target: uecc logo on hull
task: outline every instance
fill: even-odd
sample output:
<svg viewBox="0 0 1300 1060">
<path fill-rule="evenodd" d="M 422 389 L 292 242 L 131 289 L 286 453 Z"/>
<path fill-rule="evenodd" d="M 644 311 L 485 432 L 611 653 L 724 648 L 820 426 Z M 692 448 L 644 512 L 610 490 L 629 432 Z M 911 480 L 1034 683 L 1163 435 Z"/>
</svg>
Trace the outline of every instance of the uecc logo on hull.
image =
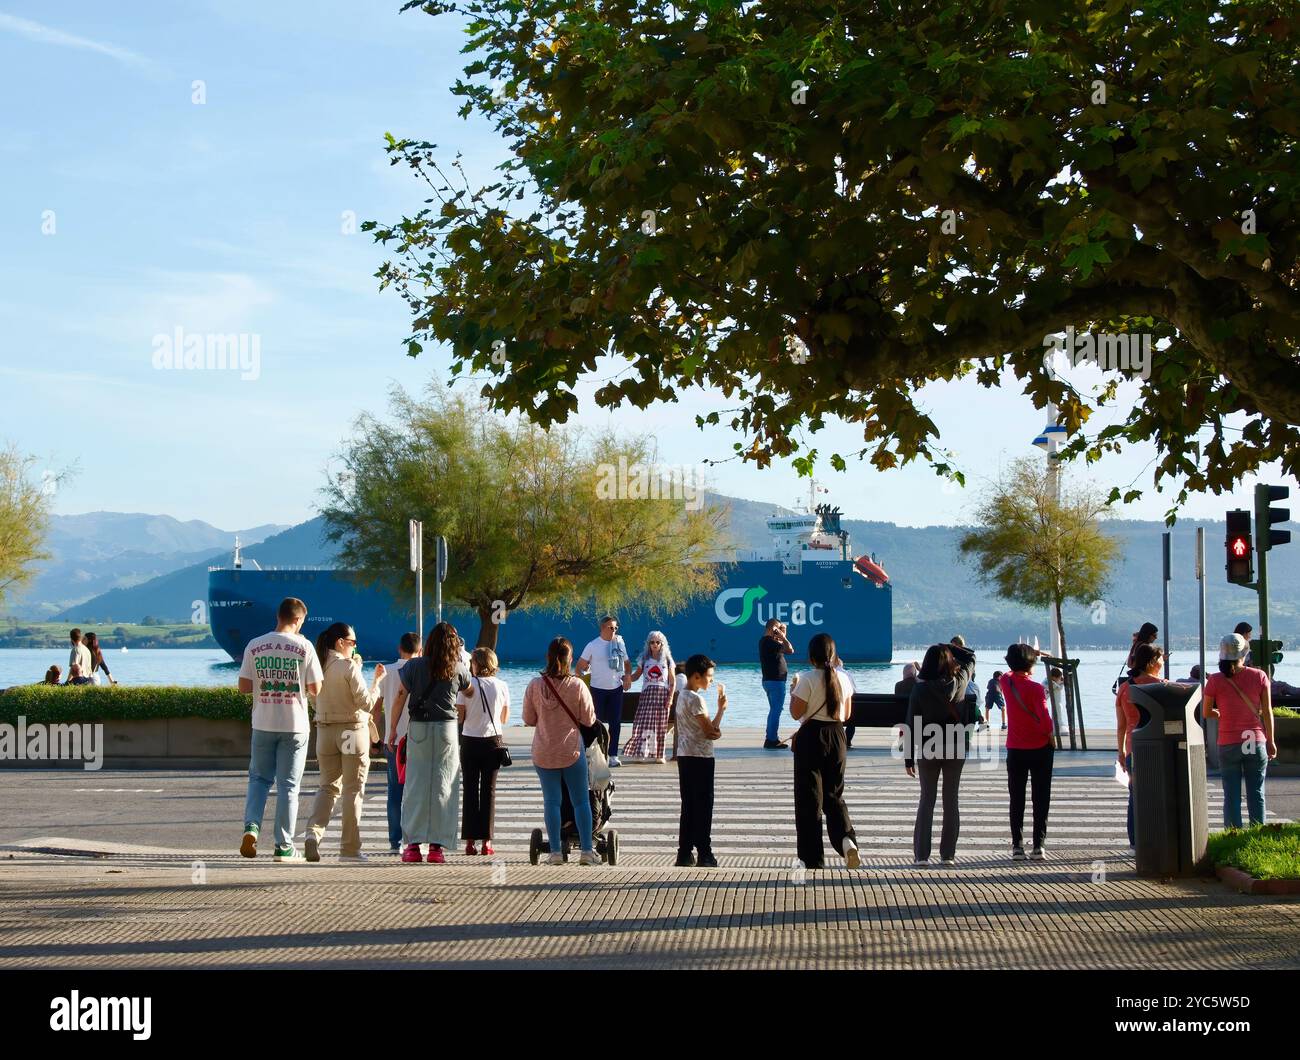
<svg viewBox="0 0 1300 1060">
<path fill-rule="evenodd" d="M 766 587 L 757 586 L 745 588 L 731 588 L 720 593 L 715 600 L 715 613 L 720 623 L 737 629 L 753 620 L 762 625 L 773 618 L 788 622 L 792 625 L 822 625 L 820 613 L 822 606 L 820 602 L 807 603 L 802 600 L 763 604 L 758 601 L 767 596 Z M 742 601 L 739 615 L 732 615 L 728 606 L 737 600 Z"/>
</svg>

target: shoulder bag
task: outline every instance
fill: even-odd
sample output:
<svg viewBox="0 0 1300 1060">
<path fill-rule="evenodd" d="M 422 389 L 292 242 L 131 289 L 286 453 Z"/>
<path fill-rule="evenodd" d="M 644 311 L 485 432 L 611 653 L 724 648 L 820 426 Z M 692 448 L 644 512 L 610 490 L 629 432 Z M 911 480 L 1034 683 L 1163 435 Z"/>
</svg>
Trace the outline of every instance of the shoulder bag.
<svg viewBox="0 0 1300 1060">
<path fill-rule="evenodd" d="M 498 768 L 506 768 L 513 765 L 512 757 L 508 746 L 504 743 L 492 712 L 488 706 L 481 677 L 480 676 L 478 689 L 483 708 L 494 730 L 495 743 Z"/>
<path fill-rule="evenodd" d="M 1233 689 L 1241 700 L 1251 711 L 1255 717 L 1262 725 L 1263 719 L 1263 713 L 1261 707 L 1251 704 L 1239 687 L 1236 685 L 1231 676 L 1225 675 L 1227 682 Z"/>
</svg>

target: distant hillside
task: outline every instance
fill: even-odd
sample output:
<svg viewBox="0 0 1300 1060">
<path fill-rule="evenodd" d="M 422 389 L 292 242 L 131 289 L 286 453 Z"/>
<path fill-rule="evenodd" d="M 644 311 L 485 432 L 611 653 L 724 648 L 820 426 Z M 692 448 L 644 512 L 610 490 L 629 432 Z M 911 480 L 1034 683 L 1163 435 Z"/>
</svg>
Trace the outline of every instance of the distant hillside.
<svg viewBox="0 0 1300 1060">
<path fill-rule="evenodd" d="M 97 512 L 53 517 L 46 548 L 51 558 L 36 566 L 34 580 L 6 604 L 5 613 L 31 619 L 54 618 L 71 607 L 112 590 L 132 587 L 198 562 L 217 551 L 232 547 L 236 534 L 246 543 L 258 542 L 286 527 L 267 525 L 236 531 L 225 531 L 200 521 L 181 522 L 169 516 L 132 513 Z"/>
<path fill-rule="evenodd" d="M 189 622 L 193 616 L 195 601 L 207 601 L 208 567 L 229 564 L 233 552 L 228 549 L 210 554 L 181 568 L 131 587 L 111 590 L 65 610 L 56 617 L 73 623 L 142 622 L 146 616 L 168 623 Z M 255 562 L 262 566 L 331 566 L 334 556 L 320 536 L 324 520 L 318 517 L 276 534 L 242 551 L 246 566 Z"/>
<path fill-rule="evenodd" d="M 844 520 L 856 554 L 875 553 L 891 576 L 894 591 L 895 643 L 900 647 L 945 641 L 958 631 L 977 646 L 1003 646 L 1023 636 L 1049 641 L 1047 616 L 995 598 L 978 581 L 975 569 L 961 558 L 957 546 L 964 527 L 900 527 L 888 522 Z M 1121 541 L 1121 560 L 1102 608 L 1071 606 L 1066 613 L 1067 636 L 1072 647 L 1124 647 L 1143 620 L 1161 625 L 1160 523 L 1114 520 L 1106 528 Z M 1174 580 L 1171 585 L 1171 623 L 1175 647 L 1194 643 L 1197 629 L 1197 602 L 1193 552 L 1196 526 L 1206 526 L 1208 636 L 1212 642 L 1242 619 L 1256 621 L 1256 594 L 1225 582 L 1223 568 L 1224 524 L 1187 522 L 1174 527 Z M 195 600 L 206 600 L 207 566 L 230 561 L 225 551 L 131 587 L 112 590 L 60 613 L 70 622 L 140 622 L 146 615 L 165 622 L 189 622 Z M 245 559 L 266 566 L 332 566 L 334 552 L 322 539 L 323 520 L 318 517 L 244 550 Z M 1290 644 L 1300 639 L 1300 550 L 1300 544 L 1275 550 L 1271 565 L 1274 634 Z M 709 502 L 730 507 L 730 535 L 738 547 L 762 547 L 769 542 L 764 520 L 771 514 L 792 511 L 766 503 L 711 495 Z"/>
</svg>

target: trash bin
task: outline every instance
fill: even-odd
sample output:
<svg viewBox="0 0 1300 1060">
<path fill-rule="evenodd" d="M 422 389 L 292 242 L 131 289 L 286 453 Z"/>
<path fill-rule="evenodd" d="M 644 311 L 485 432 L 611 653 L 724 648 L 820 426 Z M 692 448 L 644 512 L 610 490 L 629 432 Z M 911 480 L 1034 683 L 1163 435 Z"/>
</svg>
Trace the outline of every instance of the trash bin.
<svg viewBox="0 0 1300 1060">
<path fill-rule="evenodd" d="M 1197 685 L 1129 684 L 1130 699 L 1142 714 L 1142 722 L 1131 734 L 1137 874 L 1146 877 L 1193 875 L 1199 871 L 1206 855 L 1208 828 L 1205 736 L 1195 716 L 1202 695 Z"/>
</svg>

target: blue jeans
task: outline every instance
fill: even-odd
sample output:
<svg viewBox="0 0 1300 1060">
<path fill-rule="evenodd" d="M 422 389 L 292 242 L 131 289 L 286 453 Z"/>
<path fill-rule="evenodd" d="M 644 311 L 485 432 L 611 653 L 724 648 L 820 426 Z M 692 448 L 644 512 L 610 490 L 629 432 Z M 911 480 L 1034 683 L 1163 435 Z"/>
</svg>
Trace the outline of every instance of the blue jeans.
<svg viewBox="0 0 1300 1060">
<path fill-rule="evenodd" d="M 1249 820 L 1252 825 L 1265 823 L 1265 804 L 1264 785 L 1268 758 L 1265 744 L 1260 740 L 1251 753 L 1246 753 L 1240 743 L 1219 745 L 1220 770 L 1223 793 L 1224 826 L 1228 828 L 1242 828 L 1241 783 L 1245 781 Z"/>
<path fill-rule="evenodd" d="M 278 849 L 292 849 L 296 822 L 300 784 L 307 756 L 309 733 L 277 732 L 253 729 L 252 734 L 249 779 L 244 817 L 245 829 L 255 826 L 260 831 L 267 799 L 272 786 L 276 787 L 275 842 Z"/>
<path fill-rule="evenodd" d="M 397 760 L 397 748 L 385 748 L 385 755 L 387 763 L 387 813 L 388 835 L 390 847 L 396 849 L 400 847 L 402 837 L 401 812 L 403 785 L 398 779 Z"/>
<path fill-rule="evenodd" d="M 592 687 L 590 691 L 597 720 L 606 724 L 609 728 L 610 742 L 610 757 L 617 757 L 620 746 L 620 735 L 624 690 L 621 685 L 614 689 L 599 689 Z M 584 763 L 586 756 L 581 756 Z"/>
<path fill-rule="evenodd" d="M 543 794 L 545 824 L 551 853 L 560 853 L 562 849 L 562 823 L 561 819 L 562 787 L 567 788 L 574 810 L 575 824 L 578 831 L 581 850 L 589 852 L 593 850 L 593 826 L 589 793 L 587 759 L 584 751 L 573 764 L 563 769 L 536 767 Z"/>
<path fill-rule="evenodd" d="M 786 680 L 762 680 L 762 686 L 768 700 L 769 708 L 766 729 L 766 741 L 773 742 L 778 740 L 778 730 L 784 707 L 786 688 Z"/>
</svg>

